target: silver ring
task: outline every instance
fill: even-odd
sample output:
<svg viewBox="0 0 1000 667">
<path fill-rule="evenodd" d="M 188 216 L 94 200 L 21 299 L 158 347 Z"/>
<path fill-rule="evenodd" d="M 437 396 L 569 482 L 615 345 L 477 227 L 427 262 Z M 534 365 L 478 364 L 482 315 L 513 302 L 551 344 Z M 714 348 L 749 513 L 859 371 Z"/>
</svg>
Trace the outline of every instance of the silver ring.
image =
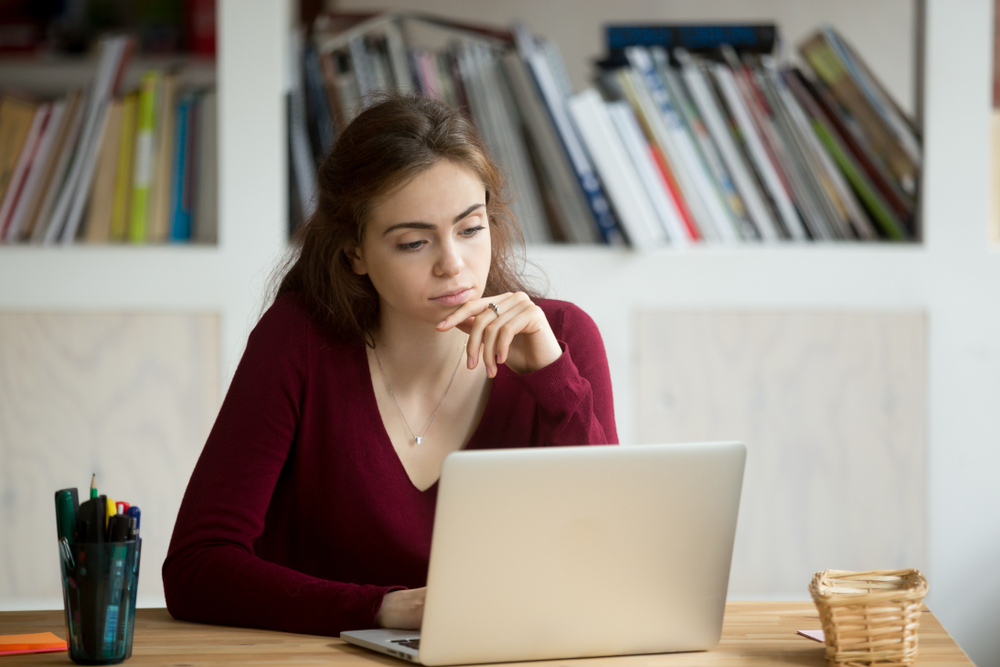
<svg viewBox="0 0 1000 667">
<path fill-rule="evenodd" d="M 497 305 L 496 304 L 492 302 L 488 304 L 488 307 L 492 309 L 498 318 L 500 317 L 500 313 Z"/>
</svg>

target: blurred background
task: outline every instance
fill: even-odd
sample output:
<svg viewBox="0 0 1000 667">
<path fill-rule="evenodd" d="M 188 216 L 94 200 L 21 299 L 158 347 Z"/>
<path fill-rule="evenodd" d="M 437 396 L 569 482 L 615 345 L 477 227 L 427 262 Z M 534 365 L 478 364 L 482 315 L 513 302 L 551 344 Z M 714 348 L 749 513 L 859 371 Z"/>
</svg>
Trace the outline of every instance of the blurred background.
<svg viewBox="0 0 1000 667">
<path fill-rule="evenodd" d="M 95 471 L 102 493 L 142 506 L 145 549 L 139 605 L 164 605 L 159 571 L 185 487 L 250 332 L 264 307 L 271 274 L 312 205 L 315 166 L 370 90 L 385 86 L 425 92 L 469 111 L 503 169 L 528 242 L 529 271 L 551 296 L 576 302 L 598 322 L 609 355 L 620 437 L 625 444 L 723 439 L 743 440 L 749 453 L 730 583 L 730 599 L 808 599 L 807 584 L 815 570 L 920 568 L 930 580 L 929 606 L 978 666 L 1000 665 L 1000 576 L 994 566 L 1000 550 L 1000 191 L 995 161 L 995 4 L 989 0 L 691 1 L 274 0 L 4 0 L 0 13 L 0 609 L 60 608 L 51 501 L 55 489 L 86 486 Z"/>
</svg>

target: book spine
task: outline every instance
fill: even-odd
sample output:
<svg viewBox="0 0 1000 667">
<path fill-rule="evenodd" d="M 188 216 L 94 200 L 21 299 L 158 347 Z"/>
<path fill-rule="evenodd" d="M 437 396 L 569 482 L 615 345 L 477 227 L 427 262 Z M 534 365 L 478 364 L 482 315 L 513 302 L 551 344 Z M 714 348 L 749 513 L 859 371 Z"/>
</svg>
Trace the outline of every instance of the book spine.
<svg viewBox="0 0 1000 667">
<path fill-rule="evenodd" d="M 45 191 L 46 178 L 51 169 L 54 159 L 54 149 L 65 124 L 66 100 L 61 100 L 54 103 L 38 146 L 37 153 L 25 186 L 24 192 L 13 213 L 6 237 L 6 242 L 16 242 L 31 229 L 26 227 L 37 210 Z"/>
<path fill-rule="evenodd" d="M 669 66 L 665 50 L 655 47 L 650 51 L 663 84 L 667 88 L 698 147 L 706 165 L 720 189 L 724 201 L 739 226 L 741 236 L 745 239 L 754 239 L 758 237 L 757 231 L 750 219 L 744 203 L 714 143 L 701 115 L 676 71 Z"/>
<path fill-rule="evenodd" d="M 109 104 L 105 119 L 94 178 L 92 184 L 88 214 L 81 231 L 84 241 L 88 243 L 105 243 L 109 240 L 114 190 L 114 177 L 116 172 L 121 121 L 121 100 L 114 100 Z"/>
<path fill-rule="evenodd" d="M 839 169 L 817 138 L 810 125 L 807 116 L 795 97 L 789 90 L 772 59 L 762 59 L 761 69 L 757 72 L 764 88 L 779 99 L 778 105 L 787 117 L 790 133 L 803 144 L 803 148 L 813 159 L 813 163 L 833 189 L 836 199 L 842 208 L 842 215 L 846 218 L 855 235 L 862 240 L 873 240 L 878 237 L 871 223 Z"/>
<path fill-rule="evenodd" d="M 713 226 L 720 240 L 726 243 L 735 243 L 740 239 L 730 212 L 723 202 L 722 196 L 701 158 L 690 135 L 667 92 L 655 71 L 649 51 L 640 47 L 629 47 L 626 54 L 639 79 L 638 84 L 645 87 L 661 114 L 669 135 L 668 154 L 672 148 L 673 155 L 668 155 L 679 172 L 678 179 L 689 178 L 691 186 L 684 188 L 689 200 L 699 199 L 705 212 L 705 223 Z"/>
<path fill-rule="evenodd" d="M 821 33 L 802 45 L 800 50 L 806 61 L 828 88 L 830 92 L 857 122 L 865 139 L 870 145 L 873 151 L 884 163 L 897 180 L 904 191 L 910 193 L 915 191 L 917 170 L 914 162 L 902 148 L 883 120 L 872 107 L 835 51 Z"/>
<path fill-rule="evenodd" d="M 182 241 L 189 237 L 189 219 L 185 211 L 185 194 L 186 186 L 185 169 L 187 165 L 188 153 L 188 140 L 189 121 L 192 99 L 186 94 L 179 103 L 176 112 L 173 153 L 173 166 L 171 208 L 172 213 L 169 240 L 174 241 Z"/>
<path fill-rule="evenodd" d="M 131 40 L 124 37 L 112 37 L 102 41 L 102 45 L 99 68 L 88 104 L 86 123 L 80 145 L 77 150 L 66 187 L 62 193 L 46 235 L 46 242 L 52 242 L 60 238 L 63 244 L 70 244 L 75 240 L 90 189 L 100 141 L 100 133 L 112 94 L 119 80 L 126 59 L 131 50 Z"/>
<path fill-rule="evenodd" d="M 546 181 L 553 193 L 562 221 L 563 232 L 569 242 L 582 243 L 598 242 L 597 229 L 588 204 L 579 188 L 569 161 L 559 142 L 557 132 L 541 100 L 539 91 L 520 55 L 512 50 L 503 57 L 503 65 L 532 142 L 535 146 Z"/>
<path fill-rule="evenodd" d="M 122 110 L 121 135 L 119 141 L 119 149 L 117 165 L 110 237 L 110 241 L 125 241 L 127 236 L 131 212 L 131 190 L 134 150 L 135 128 L 135 121 L 138 93 L 133 92 L 124 97 Z"/>
<path fill-rule="evenodd" d="M 526 60 L 538 86 L 551 117 L 575 172 L 581 188 L 587 199 L 604 242 L 615 245 L 624 242 L 621 230 L 595 174 L 590 160 L 581 144 L 574 127 L 568 115 L 557 83 L 552 75 L 542 54 L 534 50 L 527 54 Z"/>
<path fill-rule="evenodd" d="M 32 164 L 36 158 L 40 141 L 42 137 L 50 116 L 52 108 L 51 104 L 42 104 L 35 111 L 26 138 L 23 144 L 0 208 L 0 239 L 6 239 L 16 207 L 24 193 L 24 189 Z"/>
<path fill-rule="evenodd" d="M 627 234 L 630 244 L 637 249 L 650 249 L 666 238 L 661 227 L 658 239 L 651 232 L 651 222 L 656 222 L 656 215 L 648 198 L 638 182 L 639 178 L 629 159 L 613 125 L 604 102 L 595 89 L 588 89 L 569 99 L 569 109 L 584 141 L 595 161 L 595 165 Z"/>
<path fill-rule="evenodd" d="M 134 243 L 142 243 L 147 240 L 149 213 L 149 196 L 152 183 L 156 152 L 155 139 L 156 120 L 155 116 L 157 87 L 160 78 L 158 72 L 148 72 L 143 76 L 138 102 L 136 117 L 135 151 L 131 200 L 131 217 L 128 232 L 128 239 Z"/>
<path fill-rule="evenodd" d="M 148 241 L 161 244 L 167 240 L 171 213 L 170 204 L 171 186 L 173 133 L 175 125 L 174 116 L 176 105 L 178 75 L 171 73 L 164 76 L 158 89 L 161 93 L 157 102 L 157 129 L 155 169 L 150 187 L 149 206 Z"/>
<path fill-rule="evenodd" d="M 679 247 L 688 246 L 688 240 L 679 211 L 661 179 L 653 159 L 651 150 L 643 135 L 631 106 L 625 101 L 608 103 L 608 109 L 626 151 L 632 161 L 639 179 L 654 209 L 660 226 L 650 229 L 650 235 L 656 244 L 661 244 L 668 241 Z"/>
<path fill-rule="evenodd" d="M 733 115 L 740 129 L 740 134 L 745 143 L 753 162 L 781 216 L 787 229 L 791 229 L 793 225 L 798 226 L 802 224 L 788 194 L 754 125 L 749 112 L 734 81 L 732 73 L 726 65 L 716 64 L 713 71 L 723 93 L 730 111 Z M 769 216 L 761 216 L 757 226 L 765 241 L 774 241 L 780 238 L 775 221 Z"/>
<path fill-rule="evenodd" d="M 199 132 L 197 146 L 198 151 L 194 217 L 192 225 L 192 238 L 198 243 L 216 243 L 218 238 L 217 193 L 218 184 L 217 177 L 217 99 L 215 91 L 207 91 L 201 98 L 199 116 Z"/>
</svg>

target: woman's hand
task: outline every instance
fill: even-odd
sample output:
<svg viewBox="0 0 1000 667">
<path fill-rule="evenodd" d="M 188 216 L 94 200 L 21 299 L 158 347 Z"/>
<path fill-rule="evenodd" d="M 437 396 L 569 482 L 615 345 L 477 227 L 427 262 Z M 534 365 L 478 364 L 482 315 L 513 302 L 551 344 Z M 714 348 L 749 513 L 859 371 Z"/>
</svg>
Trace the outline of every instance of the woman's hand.
<svg viewBox="0 0 1000 667">
<path fill-rule="evenodd" d="M 538 370 L 552 363 L 561 356 L 562 351 L 542 309 L 531 301 L 523 291 L 482 298 L 465 303 L 436 326 L 440 332 L 456 327 L 469 335 L 467 347 L 468 355 L 468 368 L 476 368 L 481 353 L 489 377 L 496 377 L 498 364 L 505 364 L 519 375 Z M 491 307 L 491 303 L 496 306 L 496 311 Z"/>
<path fill-rule="evenodd" d="M 426 591 L 426 587 L 412 589 L 391 591 L 384 596 L 382 605 L 375 619 L 377 627 L 412 630 L 419 630 L 422 622 Z"/>
</svg>

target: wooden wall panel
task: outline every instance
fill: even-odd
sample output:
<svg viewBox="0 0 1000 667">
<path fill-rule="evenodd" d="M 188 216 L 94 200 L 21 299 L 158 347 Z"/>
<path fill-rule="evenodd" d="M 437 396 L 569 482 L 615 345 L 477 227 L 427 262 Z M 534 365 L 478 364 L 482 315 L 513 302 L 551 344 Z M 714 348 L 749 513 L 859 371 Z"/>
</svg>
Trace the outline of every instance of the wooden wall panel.
<svg viewBox="0 0 1000 667">
<path fill-rule="evenodd" d="M 92 471 L 97 473 L 100 492 L 141 506 L 144 547 L 139 593 L 142 600 L 163 597 L 160 571 L 179 504 L 189 477 L 218 409 L 220 392 L 219 319 L 216 314 L 84 314 L 0 313 L 0 602 L 60 598 L 53 495 L 60 488 L 78 486 L 82 499 L 86 499 Z"/>
<path fill-rule="evenodd" d="M 812 573 L 822 569 L 874 569 L 923 566 L 925 559 L 926 501 L 926 319 L 923 313 L 759 313 L 643 312 L 638 321 L 638 443 L 736 439 L 747 444 L 748 456 L 730 587 L 731 594 L 744 595 L 794 593 L 804 595 Z"/>
</svg>

